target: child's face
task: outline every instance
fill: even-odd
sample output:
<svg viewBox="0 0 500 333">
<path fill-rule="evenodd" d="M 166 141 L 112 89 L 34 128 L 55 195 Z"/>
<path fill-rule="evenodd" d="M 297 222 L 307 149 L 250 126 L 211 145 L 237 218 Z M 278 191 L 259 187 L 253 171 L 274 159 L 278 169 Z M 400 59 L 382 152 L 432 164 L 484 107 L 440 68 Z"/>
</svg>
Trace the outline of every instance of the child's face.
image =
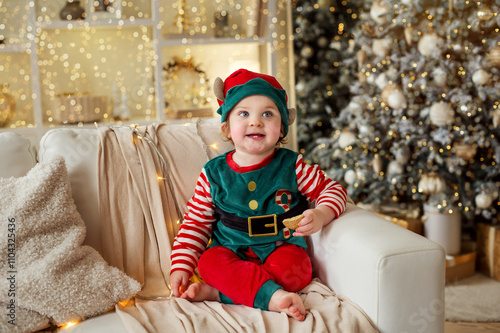
<svg viewBox="0 0 500 333">
<path fill-rule="evenodd" d="M 241 100 L 230 112 L 227 120 L 230 124 L 228 137 L 233 141 L 237 152 L 243 152 L 249 154 L 261 155 L 265 157 L 271 154 L 275 147 L 279 139 L 283 136 L 280 111 L 272 99 L 263 95 L 252 95 Z"/>
</svg>

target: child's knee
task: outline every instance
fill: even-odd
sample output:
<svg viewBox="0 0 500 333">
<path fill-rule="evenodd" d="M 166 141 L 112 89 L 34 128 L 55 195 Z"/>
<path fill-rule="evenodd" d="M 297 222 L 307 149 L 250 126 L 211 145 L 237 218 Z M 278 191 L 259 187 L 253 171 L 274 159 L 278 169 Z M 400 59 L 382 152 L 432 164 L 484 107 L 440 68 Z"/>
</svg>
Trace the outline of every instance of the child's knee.
<svg viewBox="0 0 500 333">
<path fill-rule="evenodd" d="M 224 262 L 224 258 L 231 255 L 232 251 L 224 247 L 220 246 L 215 246 L 205 250 L 198 260 L 198 270 L 202 278 L 205 279 L 204 275 L 208 274 L 215 269 L 216 270 Z"/>
</svg>

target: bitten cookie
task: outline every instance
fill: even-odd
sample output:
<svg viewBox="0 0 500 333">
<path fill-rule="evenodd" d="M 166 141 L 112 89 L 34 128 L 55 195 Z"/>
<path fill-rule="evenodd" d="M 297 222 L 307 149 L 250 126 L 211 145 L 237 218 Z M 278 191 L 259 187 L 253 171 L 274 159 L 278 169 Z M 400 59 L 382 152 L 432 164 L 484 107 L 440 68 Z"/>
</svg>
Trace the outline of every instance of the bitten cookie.
<svg viewBox="0 0 500 333">
<path fill-rule="evenodd" d="M 285 219 L 284 218 L 283 223 L 287 228 L 292 229 L 294 230 L 298 228 L 298 225 L 301 220 L 304 216 L 305 215 L 301 214 L 291 218 Z"/>
</svg>

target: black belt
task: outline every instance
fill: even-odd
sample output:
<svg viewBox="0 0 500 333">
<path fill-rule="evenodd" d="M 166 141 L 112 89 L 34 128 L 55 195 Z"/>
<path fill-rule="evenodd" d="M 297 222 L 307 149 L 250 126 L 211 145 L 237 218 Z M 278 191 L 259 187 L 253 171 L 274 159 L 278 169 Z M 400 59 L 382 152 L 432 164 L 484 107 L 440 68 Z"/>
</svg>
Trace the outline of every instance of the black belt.
<svg viewBox="0 0 500 333">
<path fill-rule="evenodd" d="M 276 214 L 260 216 L 256 216 L 245 218 L 240 217 L 231 213 L 226 212 L 215 206 L 215 211 L 216 215 L 224 226 L 236 230 L 246 232 L 252 237 L 277 235 L 278 231 L 284 229 L 285 227 L 282 222 L 285 219 L 299 215 L 308 208 L 308 201 L 303 197 L 299 203 L 283 214 L 276 215 Z"/>
</svg>

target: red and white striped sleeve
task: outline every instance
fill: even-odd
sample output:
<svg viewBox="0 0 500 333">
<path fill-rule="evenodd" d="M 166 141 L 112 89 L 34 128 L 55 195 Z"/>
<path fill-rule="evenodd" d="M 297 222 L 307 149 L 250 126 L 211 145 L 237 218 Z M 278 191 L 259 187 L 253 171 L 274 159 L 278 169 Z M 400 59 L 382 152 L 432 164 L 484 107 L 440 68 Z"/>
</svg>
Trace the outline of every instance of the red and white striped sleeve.
<svg viewBox="0 0 500 333">
<path fill-rule="evenodd" d="M 325 205 L 331 208 L 335 213 L 337 219 L 346 209 L 347 197 L 347 190 L 339 183 L 331 179 L 316 165 L 312 166 L 304 162 L 301 154 L 299 154 L 296 163 L 296 172 L 299 191 L 311 202 L 316 201 L 316 206 Z"/>
<path fill-rule="evenodd" d="M 182 270 L 192 274 L 197 265 L 199 258 L 206 248 L 212 234 L 212 223 L 215 222 L 214 213 L 214 207 L 210 191 L 210 185 L 207 178 L 205 169 L 203 169 L 198 179 L 195 189 L 195 193 L 187 204 L 188 211 L 184 215 L 184 220 L 174 241 L 171 259 L 171 272 L 178 270 Z"/>
</svg>

